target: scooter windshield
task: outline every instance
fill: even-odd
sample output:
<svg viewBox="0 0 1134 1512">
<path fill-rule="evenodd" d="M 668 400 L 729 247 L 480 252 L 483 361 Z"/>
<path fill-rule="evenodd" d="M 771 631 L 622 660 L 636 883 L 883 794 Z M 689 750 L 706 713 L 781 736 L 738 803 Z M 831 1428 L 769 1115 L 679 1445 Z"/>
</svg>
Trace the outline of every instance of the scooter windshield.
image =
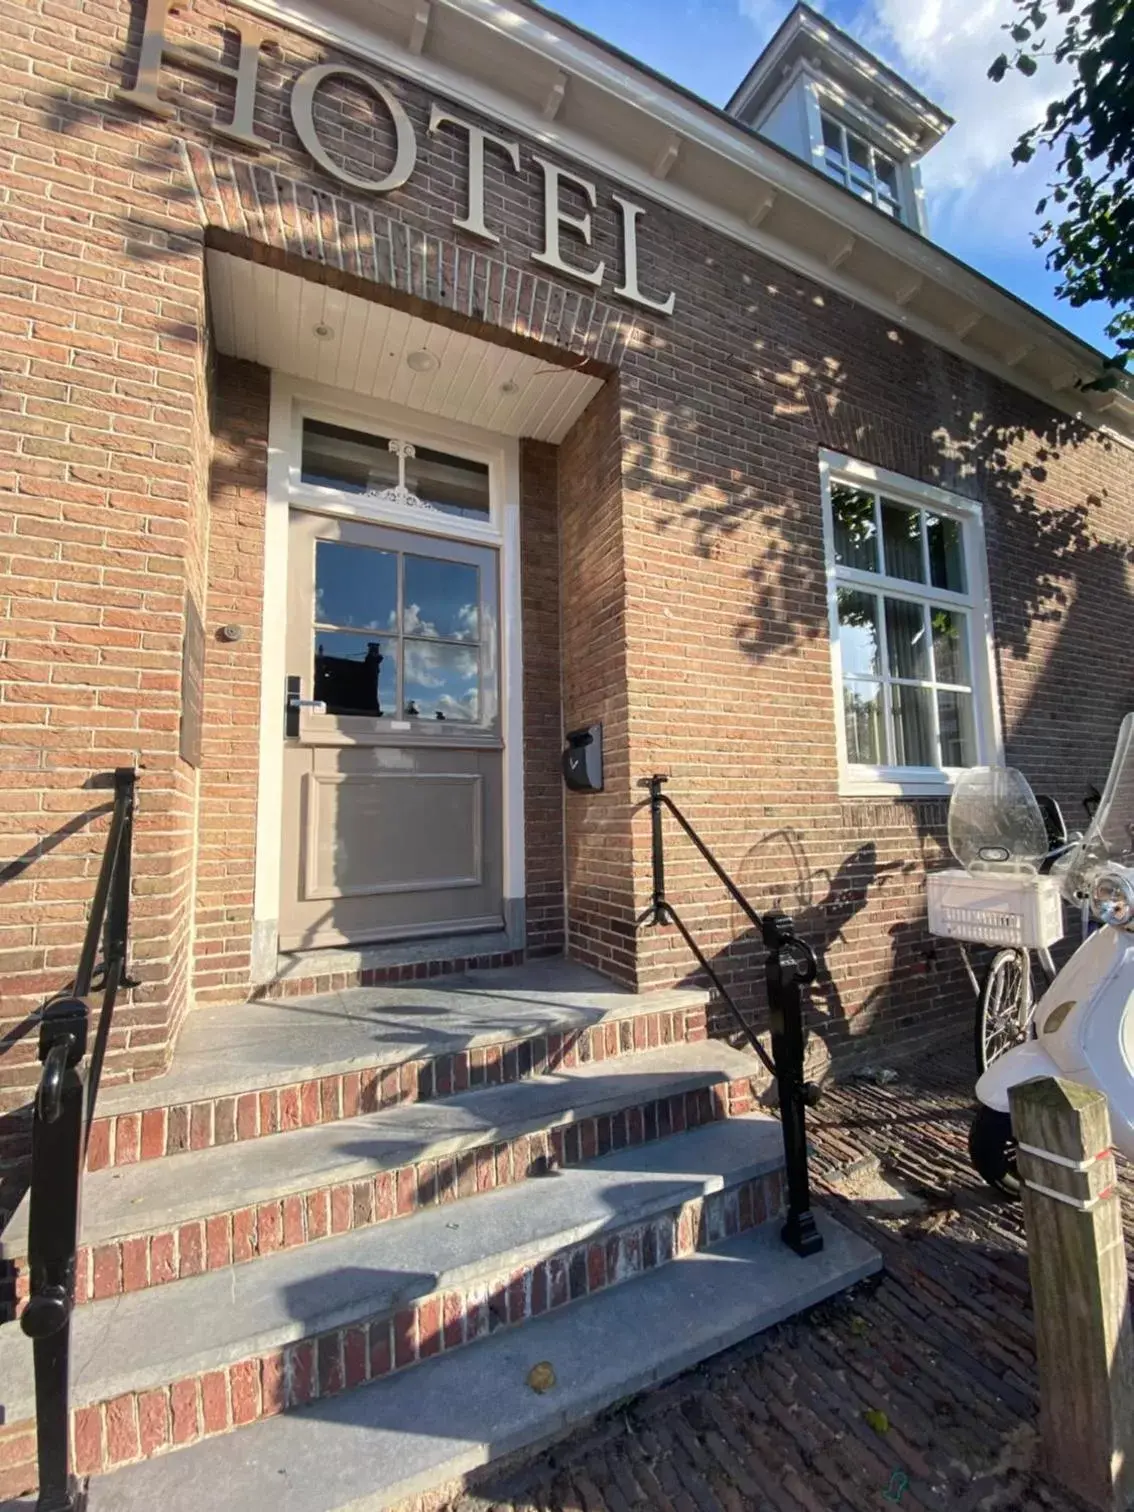
<svg viewBox="0 0 1134 1512">
<path fill-rule="evenodd" d="M 957 862 L 969 873 L 999 872 L 1036 874 L 1048 850 L 1047 832 L 1039 805 L 1027 780 L 1017 769 L 1002 767 L 978 767 L 967 770 L 957 778 L 948 812 L 948 841 Z"/>
<path fill-rule="evenodd" d="M 1069 856 L 1065 867 L 1060 867 L 1062 892 L 1070 901 L 1079 902 L 1090 892 L 1090 877 L 1102 867 L 1115 864 L 1134 865 L 1134 713 L 1126 715 L 1121 726 L 1103 797 L 1083 839 Z"/>
</svg>

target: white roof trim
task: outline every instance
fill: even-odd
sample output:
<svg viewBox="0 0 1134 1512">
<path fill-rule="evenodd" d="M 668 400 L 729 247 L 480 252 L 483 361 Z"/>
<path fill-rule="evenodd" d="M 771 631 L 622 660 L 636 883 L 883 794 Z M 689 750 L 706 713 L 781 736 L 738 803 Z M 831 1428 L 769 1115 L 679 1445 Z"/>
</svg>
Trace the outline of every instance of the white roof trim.
<svg viewBox="0 0 1134 1512">
<path fill-rule="evenodd" d="M 556 107 L 563 97 L 557 81 L 576 78 L 635 108 L 658 125 L 658 150 L 673 136 L 694 143 L 751 176 L 753 205 L 747 220 L 669 177 L 661 181 L 620 154 L 618 140 L 565 127 L 507 92 L 515 71 L 506 68 L 491 86 L 431 59 L 428 35 L 420 54 L 413 54 L 399 41 L 347 17 L 353 0 L 232 0 L 236 5 L 415 81 L 515 129 L 543 147 L 602 172 L 917 333 L 1061 411 L 1103 429 L 1094 411 L 1106 410 L 1109 434 L 1134 445 L 1134 400 L 1129 393 L 1088 396 L 1057 389 L 1038 375 L 1011 369 L 999 356 L 968 346 L 964 337 L 987 316 L 1013 333 L 1016 348 L 1029 341 L 1036 352 L 1048 355 L 1061 378 L 1068 370 L 1087 379 L 1099 370 L 1096 351 L 919 236 L 900 226 L 712 107 L 627 61 L 550 15 L 516 0 L 432 0 L 435 14 L 443 10 L 507 44 L 524 48 L 555 78 Z M 760 223 L 780 199 L 801 202 L 830 222 L 831 239 L 877 249 L 902 264 L 893 298 L 866 285 L 848 268 L 835 268 Z M 938 289 L 970 306 L 976 320 L 950 324 L 921 317 L 895 297 L 917 275 L 922 290 Z M 408 36 L 421 0 L 384 0 L 382 7 L 367 7 L 368 16 L 403 20 L 402 37 Z"/>
</svg>

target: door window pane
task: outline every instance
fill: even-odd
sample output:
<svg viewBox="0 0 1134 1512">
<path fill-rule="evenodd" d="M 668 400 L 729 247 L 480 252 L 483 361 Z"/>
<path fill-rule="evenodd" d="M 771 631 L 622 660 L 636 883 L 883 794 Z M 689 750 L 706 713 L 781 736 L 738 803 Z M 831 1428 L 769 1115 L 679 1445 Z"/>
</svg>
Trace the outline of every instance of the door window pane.
<svg viewBox="0 0 1134 1512">
<path fill-rule="evenodd" d="M 403 711 L 405 717 L 442 721 L 475 722 L 479 717 L 479 653 L 477 648 L 435 642 L 406 640 L 404 644 Z"/>
<path fill-rule="evenodd" d="M 942 765 L 949 767 L 966 767 L 974 764 L 976 746 L 971 693 L 940 691 L 937 696 Z"/>
<path fill-rule="evenodd" d="M 479 637 L 479 570 L 473 565 L 424 557 L 406 556 L 404 568 L 403 626 L 406 635 L 476 642 Z"/>
<path fill-rule="evenodd" d="M 949 683 L 970 686 L 968 647 L 967 616 L 959 611 L 948 609 L 931 608 L 930 612 L 933 640 L 935 679 L 938 683 Z"/>
<path fill-rule="evenodd" d="M 843 686 L 845 724 L 848 760 L 854 764 L 879 765 L 885 761 L 882 731 L 883 699 L 881 686 L 877 683 L 862 681 L 847 681 Z"/>
<path fill-rule="evenodd" d="M 881 505 L 885 571 L 890 576 L 916 582 L 924 582 L 925 578 L 922 554 L 920 512 L 883 499 Z"/>
<path fill-rule="evenodd" d="M 932 690 L 893 683 L 890 690 L 893 722 L 894 760 L 898 766 L 936 767 L 938 763 L 932 729 Z"/>
<path fill-rule="evenodd" d="M 878 634 L 878 600 L 873 594 L 841 588 L 838 593 L 838 608 L 842 670 L 844 677 L 875 676 L 880 670 L 880 658 Z"/>
<path fill-rule="evenodd" d="M 929 661 L 926 640 L 924 611 L 922 604 L 887 598 L 885 602 L 885 618 L 889 671 L 892 677 L 926 681 L 929 676 Z"/>
<path fill-rule="evenodd" d="M 414 455 L 405 458 L 405 484 L 410 493 L 443 513 L 466 518 L 488 520 L 490 511 L 489 472 L 487 465 L 424 448 L 417 447 Z"/>
<path fill-rule="evenodd" d="M 367 635 L 317 630 L 314 636 L 314 697 L 326 703 L 326 713 L 336 715 L 392 716 L 396 714 L 396 669 L 397 641 Z"/>
<path fill-rule="evenodd" d="M 840 565 L 872 572 L 879 571 L 878 548 L 873 494 L 837 484 L 831 488 L 836 560 Z"/>
<path fill-rule="evenodd" d="M 320 540 L 316 542 L 315 565 L 315 621 L 319 624 L 362 629 L 395 630 L 397 622 L 397 581 L 398 559 L 395 553 L 339 542 Z"/>
<path fill-rule="evenodd" d="M 301 478 L 304 483 L 336 488 L 354 494 L 376 493 L 398 484 L 398 458 L 390 450 L 389 439 L 305 418 L 303 425 Z"/>
<path fill-rule="evenodd" d="M 931 581 L 934 586 L 961 593 L 967 592 L 961 522 L 951 518 L 926 515 L 926 528 Z"/>
</svg>

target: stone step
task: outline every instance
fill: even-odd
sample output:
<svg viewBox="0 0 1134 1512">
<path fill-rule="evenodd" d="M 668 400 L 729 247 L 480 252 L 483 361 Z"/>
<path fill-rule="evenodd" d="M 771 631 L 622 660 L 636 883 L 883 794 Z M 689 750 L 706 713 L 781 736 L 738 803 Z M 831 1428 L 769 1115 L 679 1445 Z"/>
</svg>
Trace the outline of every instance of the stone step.
<svg viewBox="0 0 1134 1512">
<path fill-rule="evenodd" d="M 870 1245 L 821 1214 L 822 1253 L 802 1260 L 781 1244 L 776 1224 L 767 1224 L 709 1251 L 687 1256 L 515 1330 L 506 1329 L 472 1348 L 438 1356 L 410 1370 L 323 1402 L 191 1445 L 175 1453 L 91 1478 L 89 1512 L 150 1512 L 153 1507 L 270 1507 L 276 1512 L 376 1512 L 442 1486 L 450 1486 L 489 1461 L 532 1446 L 585 1421 L 613 1403 L 670 1378 L 708 1357 L 829 1297 L 880 1269 L 880 1256 Z M 535 1364 L 551 1366 L 550 1389 L 537 1393 L 527 1382 Z"/>
<path fill-rule="evenodd" d="M 204 1008 L 191 1012 L 182 1029 L 173 1065 L 165 1075 L 145 1082 L 105 1087 L 100 1094 L 88 1152 L 88 1169 L 95 1171 L 329 1122 L 386 1107 L 518 1080 L 525 1076 L 705 1037 L 705 993 L 686 989 L 637 995 L 576 964 L 553 958 L 513 968 L 475 972 L 396 986 L 360 988 L 317 996 Z"/>
<path fill-rule="evenodd" d="M 151 1162 L 90 1173 L 84 1183 L 77 1300 L 97 1300 L 249 1261 L 334 1234 L 365 1227 L 592 1158 L 613 1148 L 636 1145 L 751 1110 L 755 1057 L 718 1042 L 706 1041 L 661 1049 L 430 1102 L 407 1105 L 261 1140 L 186 1153 L 175 1162 Z M 18 1295 L 25 1294 L 28 1202 L 26 1197 L 0 1238 L 0 1259 L 16 1262 Z"/>
<path fill-rule="evenodd" d="M 72 1387 L 77 1469 L 84 1474 L 308 1403 L 466 1345 L 616 1284 L 778 1216 L 782 1203 L 782 1133 L 777 1120 L 755 1113 L 647 1146 L 619 1151 L 531 1186 L 494 1191 L 478 1202 L 422 1213 L 383 1230 L 351 1233 L 271 1256 L 255 1268 L 234 1268 L 78 1309 L 74 1322 Z M 31 1344 L 14 1323 L 0 1329 L 0 1378 L 10 1438 L 31 1432 L 34 1397 Z"/>
</svg>

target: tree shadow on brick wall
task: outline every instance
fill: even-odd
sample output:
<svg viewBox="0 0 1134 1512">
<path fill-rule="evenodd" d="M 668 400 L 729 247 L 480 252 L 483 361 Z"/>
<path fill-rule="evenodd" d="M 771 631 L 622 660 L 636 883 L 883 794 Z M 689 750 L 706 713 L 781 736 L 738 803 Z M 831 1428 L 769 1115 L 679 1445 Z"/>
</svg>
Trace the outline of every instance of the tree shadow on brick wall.
<svg viewBox="0 0 1134 1512">
<path fill-rule="evenodd" d="M 1118 724 L 1134 703 L 1134 669 L 1123 653 L 1109 651 L 1133 613 L 1129 499 L 1113 497 L 1097 476 L 1119 443 L 1071 416 L 1059 415 L 989 379 L 978 384 L 985 403 L 973 403 L 963 381 L 933 393 L 934 424 L 922 430 L 856 402 L 849 373 L 834 361 L 809 367 L 797 358 L 781 372 L 772 360 L 746 374 L 767 410 L 754 418 L 751 439 L 721 459 L 709 442 L 709 411 L 695 402 L 668 413 L 641 407 L 627 415 L 625 487 L 647 505 L 644 518 L 668 557 L 677 545 L 701 562 L 741 563 L 749 598 L 730 626 L 733 642 L 755 673 L 752 698 L 775 731 L 799 696 L 792 684 L 799 669 L 825 671 L 829 626 L 818 456 L 820 449 L 847 455 L 981 503 L 987 542 L 996 638 L 994 653 L 1006 759 L 1064 804 L 1075 823 L 1087 785 L 1103 782 Z M 797 867 L 811 836 L 796 829 L 786 844 L 785 826 L 805 824 L 814 798 L 753 808 L 774 824 L 742 859 L 764 907 L 774 904 L 791 912 L 820 959 L 820 977 L 812 994 L 814 1030 L 836 1044 L 873 1026 L 925 1033 L 940 1003 L 956 1015 L 972 1012 L 972 995 L 954 950 L 926 933 L 922 900 L 909 886 L 910 916 L 897 921 L 871 906 L 885 878 L 871 844 L 850 848 L 832 876 L 802 879 Z M 888 936 L 889 970 L 857 1003 L 831 958 L 849 926 L 861 940 L 873 921 Z M 891 863 L 882 870 L 914 876 L 949 862 L 944 842 L 945 801 L 916 804 L 909 863 Z M 762 946 L 736 919 L 736 939 L 713 959 L 725 981 L 744 986 L 758 1016 L 762 1005 Z M 755 857 L 779 844 L 782 883 L 770 886 Z M 1026 417 L 1011 425 L 995 425 L 986 416 L 1000 405 Z M 774 461 L 787 453 L 806 461 L 804 471 Z M 831 740 L 830 783 L 836 796 L 835 751 Z M 825 816 L 826 839 L 841 826 Z M 827 672 L 824 696 L 835 697 Z"/>
</svg>

